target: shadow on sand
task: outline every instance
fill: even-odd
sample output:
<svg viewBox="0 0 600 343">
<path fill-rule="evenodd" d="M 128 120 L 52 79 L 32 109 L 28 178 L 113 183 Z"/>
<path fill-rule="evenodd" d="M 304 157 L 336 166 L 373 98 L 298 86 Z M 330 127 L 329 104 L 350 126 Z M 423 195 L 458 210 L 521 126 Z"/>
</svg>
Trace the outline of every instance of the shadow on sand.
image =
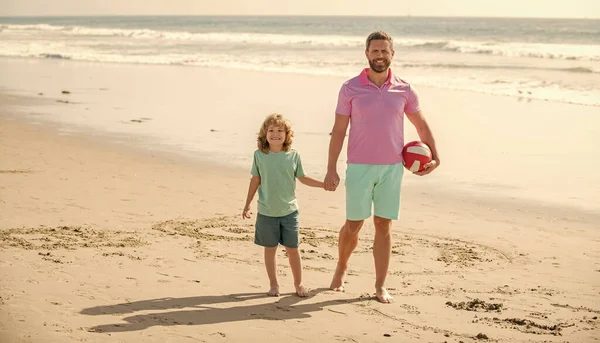
<svg viewBox="0 0 600 343">
<path fill-rule="evenodd" d="M 88 328 L 92 332 L 122 332 L 143 330 L 153 326 L 196 325 L 201 325 L 260 319 L 265 320 L 280 320 L 310 318 L 310 313 L 324 310 L 328 306 L 347 304 L 368 300 L 363 298 L 330 300 L 314 303 L 309 303 L 305 301 L 313 298 L 318 294 L 330 290 L 326 288 L 313 290 L 310 298 L 300 298 L 294 294 L 278 298 L 276 302 L 266 304 L 242 305 L 243 302 L 256 299 L 269 298 L 265 293 L 246 293 L 217 296 L 205 296 L 178 298 L 163 298 L 111 305 L 93 307 L 82 310 L 80 314 L 91 315 L 109 315 L 134 313 L 138 311 L 159 310 L 169 310 L 181 308 L 197 308 L 185 310 L 134 315 L 123 318 L 126 323 L 101 325 Z M 230 307 L 212 307 L 208 305 L 232 303 Z"/>
</svg>

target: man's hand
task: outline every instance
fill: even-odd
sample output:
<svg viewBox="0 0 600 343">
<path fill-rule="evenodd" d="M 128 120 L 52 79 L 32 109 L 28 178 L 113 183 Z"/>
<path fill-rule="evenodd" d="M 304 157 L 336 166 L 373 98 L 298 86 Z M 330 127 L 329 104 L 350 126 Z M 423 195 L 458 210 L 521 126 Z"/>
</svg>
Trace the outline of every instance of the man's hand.
<svg viewBox="0 0 600 343">
<path fill-rule="evenodd" d="M 243 218 L 246 219 L 250 219 L 251 217 L 250 209 L 250 205 L 247 205 L 244 209 L 242 215 Z"/>
<path fill-rule="evenodd" d="M 435 159 L 434 158 L 431 162 L 427 163 L 422 167 L 425 168 L 421 171 L 414 172 L 415 175 L 423 176 L 428 174 L 430 173 L 439 166 L 439 161 Z"/>
<path fill-rule="evenodd" d="M 340 181 L 336 168 L 338 159 L 343 146 L 344 141 L 350 121 L 350 116 L 336 113 L 334 125 L 331 134 L 328 157 L 327 172 L 324 182 L 326 191 L 335 191 Z"/>
<path fill-rule="evenodd" d="M 428 174 L 438 167 L 440 163 L 439 156 L 437 149 L 435 145 L 435 141 L 433 135 L 425 118 L 421 110 L 414 113 L 407 113 L 406 116 L 415 127 L 420 140 L 429 147 L 431 151 L 433 156 L 432 161 L 424 165 L 424 169 L 418 172 L 414 172 L 415 175 L 423 176 Z"/>
<path fill-rule="evenodd" d="M 326 175 L 324 180 L 325 186 L 325 190 L 328 191 L 335 191 L 338 185 L 339 185 L 340 179 L 338 175 L 337 171 L 328 171 Z"/>
</svg>

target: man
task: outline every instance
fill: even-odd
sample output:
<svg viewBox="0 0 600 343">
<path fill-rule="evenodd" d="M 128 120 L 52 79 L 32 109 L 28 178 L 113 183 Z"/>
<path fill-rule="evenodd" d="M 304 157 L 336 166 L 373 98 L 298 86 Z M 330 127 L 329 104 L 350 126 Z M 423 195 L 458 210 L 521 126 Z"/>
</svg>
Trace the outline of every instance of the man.
<svg viewBox="0 0 600 343">
<path fill-rule="evenodd" d="M 336 166 L 344 141 L 347 129 L 350 123 L 346 177 L 346 221 L 339 233 L 339 257 L 336 270 L 330 288 L 342 292 L 349 259 L 358 242 L 358 235 L 365 219 L 371 216 L 371 208 L 374 207 L 374 215 L 375 235 L 373 249 L 376 278 L 375 285 L 377 298 L 383 303 L 388 303 L 393 300 L 385 287 L 391 253 L 391 222 L 398 219 L 400 203 L 400 189 L 403 172 L 402 157 L 401 151 L 404 145 L 404 114 L 415 127 L 421 140 L 431 148 L 433 161 L 424 165 L 424 171 L 414 173 L 422 176 L 431 173 L 440 163 L 433 136 L 420 108 L 418 96 L 413 87 L 392 73 L 390 66 L 394 53 L 392 37 L 387 33 L 379 31 L 367 36 L 365 53 L 370 67 L 363 70 L 361 74 L 345 82 L 339 92 L 335 121 L 330 140 L 327 176 L 325 178 L 325 189 L 334 192 L 340 181 Z"/>
</svg>

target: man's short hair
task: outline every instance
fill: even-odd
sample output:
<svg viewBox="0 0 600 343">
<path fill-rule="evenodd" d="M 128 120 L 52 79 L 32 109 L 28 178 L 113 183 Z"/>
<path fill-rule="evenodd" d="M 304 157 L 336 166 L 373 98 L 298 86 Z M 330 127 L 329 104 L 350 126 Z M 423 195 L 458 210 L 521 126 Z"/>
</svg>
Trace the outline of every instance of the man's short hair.
<svg viewBox="0 0 600 343">
<path fill-rule="evenodd" d="M 391 36 L 387 33 L 383 31 L 375 31 L 368 36 L 366 40 L 366 50 L 368 50 L 370 46 L 371 41 L 376 40 L 385 40 L 389 42 L 392 49 L 393 49 L 393 40 Z"/>
</svg>

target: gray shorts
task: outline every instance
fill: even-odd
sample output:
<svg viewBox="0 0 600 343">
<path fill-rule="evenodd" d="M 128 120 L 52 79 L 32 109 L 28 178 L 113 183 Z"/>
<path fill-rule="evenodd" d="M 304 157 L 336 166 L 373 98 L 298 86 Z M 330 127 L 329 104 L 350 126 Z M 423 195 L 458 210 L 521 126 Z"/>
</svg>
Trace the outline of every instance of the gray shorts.
<svg viewBox="0 0 600 343">
<path fill-rule="evenodd" d="M 298 210 L 288 215 L 281 217 L 271 217 L 260 214 L 257 214 L 255 229 L 255 244 L 266 247 L 276 247 L 280 244 L 289 248 L 298 248 L 299 244 L 299 231 Z"/>
</svg>

